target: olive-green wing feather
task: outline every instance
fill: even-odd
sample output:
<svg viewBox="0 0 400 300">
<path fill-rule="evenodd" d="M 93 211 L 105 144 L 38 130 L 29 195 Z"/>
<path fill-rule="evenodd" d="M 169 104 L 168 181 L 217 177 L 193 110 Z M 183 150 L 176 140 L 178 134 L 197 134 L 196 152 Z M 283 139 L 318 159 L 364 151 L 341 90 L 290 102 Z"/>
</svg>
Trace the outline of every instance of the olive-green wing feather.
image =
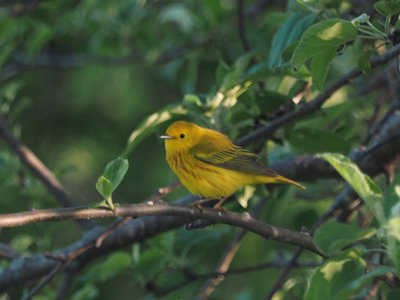
<svg viewBox="0 0 400 300">
<path fill-rule="evenodd" d="M 194 153 L 194 157 L 202 162 L 223 168 L 233 170 L 240 172 L 259 175 L 264 175 L 274 177 L 279 175 L 276 172 L 268 169 L 257 161 L 257 155 L 254 154 L 238 146 L 232 145 L 232 147 L 223 151 L 207 153 L 205 152 L 200 152 Z"/>
</svg>

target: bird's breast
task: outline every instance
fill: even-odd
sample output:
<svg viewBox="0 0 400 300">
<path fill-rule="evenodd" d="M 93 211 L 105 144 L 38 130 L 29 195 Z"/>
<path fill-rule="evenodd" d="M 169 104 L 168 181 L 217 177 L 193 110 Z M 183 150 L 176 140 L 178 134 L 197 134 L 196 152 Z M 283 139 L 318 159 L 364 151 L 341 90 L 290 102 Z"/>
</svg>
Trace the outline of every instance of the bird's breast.
<svg viewBox="0 0 400 300">
<path fill-rule="evenodd" d="M 173 154 L 167 155 L 167 161 L 171 168 L 178 177 L 183 185 L 193 194 L 203 196 L 209 198 L 227 197 L 234 193 L 238 188 L 242 186 L 241 174 L 234 171 L 225 169 L 202 162 L 189 153 L 179 152 Z"/>
</svg>

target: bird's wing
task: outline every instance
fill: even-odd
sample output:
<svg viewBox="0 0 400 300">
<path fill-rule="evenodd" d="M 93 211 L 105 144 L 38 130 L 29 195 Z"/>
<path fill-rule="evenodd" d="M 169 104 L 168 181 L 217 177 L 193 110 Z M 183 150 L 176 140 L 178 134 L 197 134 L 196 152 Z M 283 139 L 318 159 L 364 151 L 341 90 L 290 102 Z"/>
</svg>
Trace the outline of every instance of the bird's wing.
<svg viewBox="0 0 400 300">
<path fill-rule="evenodd" d="M 199 146 L 192 152 L 195 158 L 205 163 L 210 164 L 215 166 L 240 172 L 258 175 L 265 175 L 274 177 L 279 175 L 276 172 L 268 169 L 257 161 L 257 155 L 254 154 L 238 146 L 231 144 L 224 147 L 225 149 L 217 149 L 214 143 L 203 144 Z M 219 145 L 219 148 L 224 146 Z"/>
</svg>

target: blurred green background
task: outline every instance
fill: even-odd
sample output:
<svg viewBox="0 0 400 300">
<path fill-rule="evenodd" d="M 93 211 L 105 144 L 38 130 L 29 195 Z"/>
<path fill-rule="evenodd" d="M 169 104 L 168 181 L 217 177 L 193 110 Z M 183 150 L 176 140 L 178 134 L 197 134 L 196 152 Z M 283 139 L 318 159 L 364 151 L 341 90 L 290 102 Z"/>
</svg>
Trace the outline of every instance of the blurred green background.
<svg viewBox="0 0 400 300">
<path fill-rule="evenodd" d="M 246 37 L 251 49 L 245 51 L 238 29 L 238 1 L 193 0 L 173 1 L 119 0 L 37 1 L 18 0 L 14 2 L 0 1 L 0 112 L 18 138 L 33 151 L 64 185 L 76 205 L 85 205 L 102 200 L 94 185 L 107 164 L 122 153 L 132 132 L 150 115 L 171 104 L 193 105 L 188 118 L 194 121 L 208 121 L 235 139 L 279 116 L 279 108 L 288 104 L 302 85 L 307 87 L 301 101 L 308 101 L 318 92 L 314 86 L 310 88 L 310 74 L 305 67 L 295 72 L 288 61 L 282 61 L 273 74 L 271 70 L 272 43 L 276 33 L 294 14 L 300 21 L 293 27 L 298 40 L 313 20 L 323 20 L 328 15 L 339 16 L 344 12 L 355 15 L 358 10 L 350 1 L 310 1 L 314 11 L 296 1 L 243 1 Z M 167 290 L 185 280 L 184 270 L 188 269 L 197 274 L 210 274 L 239 228 L 218 225 L 191 232 L 181 228 L 107 255 L 86 266 L 76 277 L 67 299 L 153 299 L 158 298 L 149 288 L 149 282 Z M 357 88 L 343 88 L 327 102 L 322 113 L 318 112 L 281 128 L 267 144 L 263 139 L 248 148 L 261 153 L 261 161 L 274 161 L 296 154 L 312 154 L 323 151 L 347 153 L 360 142 L 368 127 L 369 119 L 374 110 L 374 93 L 360 97 L 352 96 Z M 280 187 L 269 193 L 260 217 L 264 222 L 298 231 L 304 225 L 310 227 L 329 207 L 343 183 L 321 181 L 305 183 L 307 191 L 303 192 L 290 187 Z M 113 196 L 114 202 L 131 203 L 143 201 L 159 189 L 176 181 L 165 160 L 164 144 L 157 137 L 163 133 L 169 122 L 156 127 L 128 156 L 130 166 L 126 176 Z M 4 142 L 0 140 L 0 212 L 7 213 L 60 206 L 39 181 L 26 170 Z M 27 255 L 49 252 L 68 246 L 82 237 L 81 229 L 72 221 L 28 224 L 27 226 L 0 230 L 0 241 Z M 274 284 L 280 272 L 269 268 L 259 271 L 227 276 L 209 299 L 263 299 Z M 291 257 L 294 247 L 248 234 L 233 261 L 233 269 Z M 354 67 L 363 46 L 359 40 L 347 46 L 345 52 L 332 62 L 326 81 L 331 82 Z M 312 269 L 295 269 L 274 299 L 301 299 Z M 201 279 L 159 297 L 163 299 L 192 299 L 206 280 Z M 229 209 L 241 212 L 250 211 L 257 199 L 268 195 L 264 187 L 258 187 L 247 209 L 236 203 L 228 204 Z M 57 276 L 52 284 L 46 286 L 34 299 L 54 299 L 62 276 Z M 17 299 L 26 294 L 30 287 L 14 290 L 0 299 Z M 242 94 L 233 92 L 235 87 L 244 87 L 243 78 L 252 78 L 257 84 L 245 87 Z M 172 201 L 187 193 L 182 187 L 164 199 Z M 217 108 L 211 108 L 219 92 L 226 97 Z M 305 261 L 319 262 L 318 258 L 307 252 L 300 258 Z M 7 268 L 8 262 L 4 259 L 0 265 L 3 270 Z M 187 100 L 186 95 L 195 95 L 193 103 Z M 99 220 L 98 224 L 108 224 L 113 220 Z M 382 107 L 387 107 L 389 100 L 382 100 Z M 197 119 L 193 119 L 193 110 L 198 112 Z M 255 66 L 254 73 L 246 72 Z"/>
</svg>

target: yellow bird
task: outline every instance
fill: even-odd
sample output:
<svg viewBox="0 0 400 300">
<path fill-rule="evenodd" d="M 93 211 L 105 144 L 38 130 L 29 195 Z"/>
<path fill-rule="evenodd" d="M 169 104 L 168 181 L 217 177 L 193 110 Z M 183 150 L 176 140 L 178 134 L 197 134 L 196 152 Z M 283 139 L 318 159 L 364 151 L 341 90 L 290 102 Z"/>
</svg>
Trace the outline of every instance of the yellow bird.
<svg viewBox="0 0 400 300">
<path fill-rule="evenodd" d="M 166 159 L 169 165 L 181 182 L 192 194 L 202 196 L 208 199 L 221 199 L 214 207 L 219 208 L 224 201 L 237 190 L 245 185 L 251 184 L 274 183 L 284 183 L 291 184 L 304 189 L 304 186 L 280 175 L 276 172 L 268 169 L 257 161 L 257 155 L 250 152 L 238 146 L 234 145 L 226 135 L 213 130 L 201 127 L 195 124 L 182 121 L 177 121 L 168 127 L 165 135 L 159 137 L 165 139 Z"/>
</svg>

